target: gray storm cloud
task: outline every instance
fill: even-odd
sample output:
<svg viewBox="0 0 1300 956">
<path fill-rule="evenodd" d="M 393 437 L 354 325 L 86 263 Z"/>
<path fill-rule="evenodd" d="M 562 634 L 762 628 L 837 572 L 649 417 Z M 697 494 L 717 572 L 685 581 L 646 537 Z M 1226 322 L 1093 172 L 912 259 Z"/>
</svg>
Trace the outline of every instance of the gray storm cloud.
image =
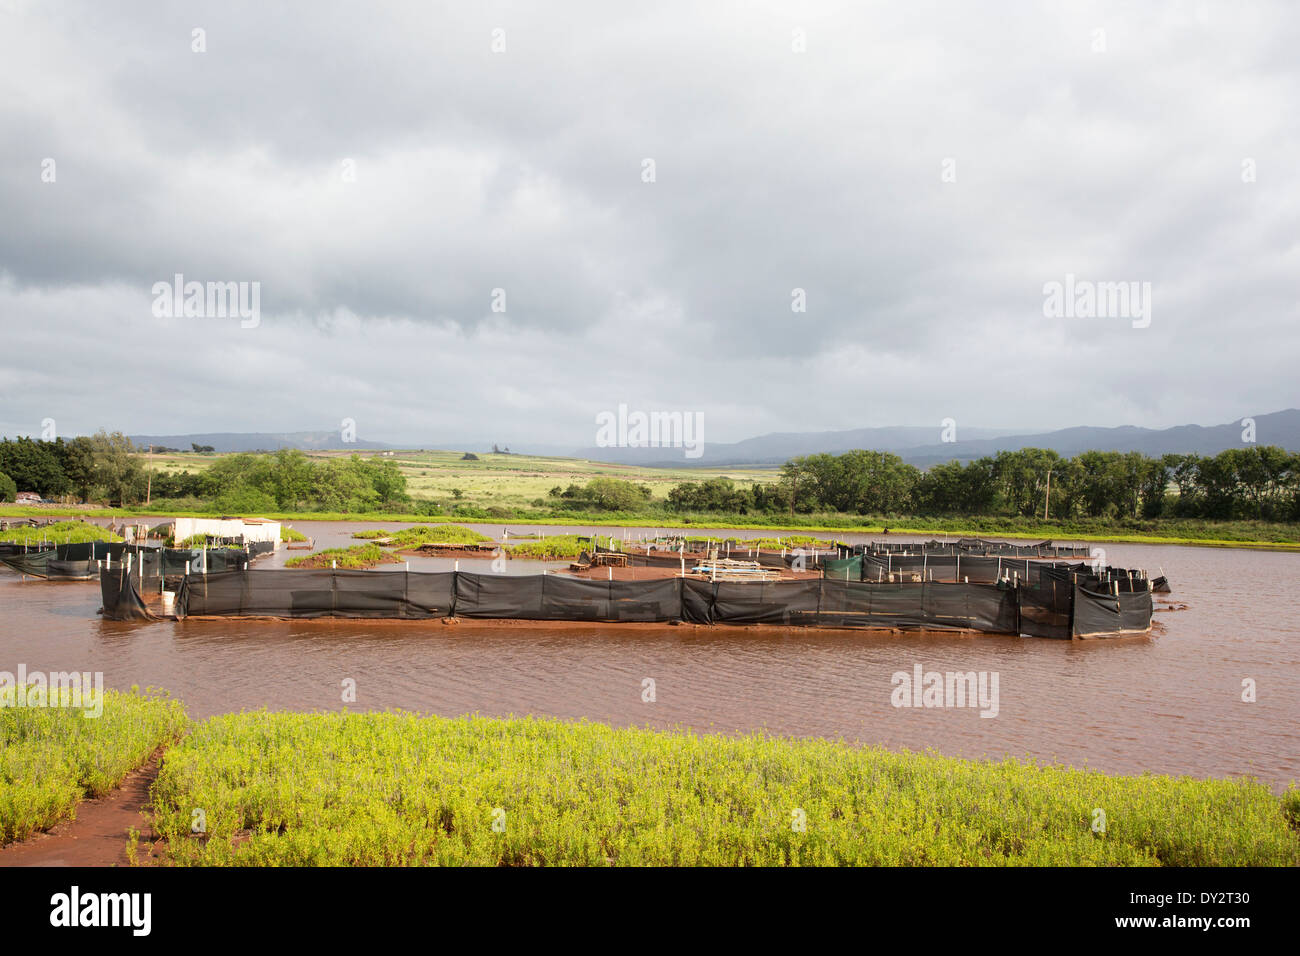
<svg viewBox="0 0 1300 956">
<path fill-rule="evenodd" d="M 352 416 L 364 438 L 423 443 L 487 440 L 590 446 L 597 412 L 619 405 L 702 410 L 715 442 L 771 432 L 936 422 L 1019 427 L 1214 422 L 1295 405 L 1300 144 L 1294 113 L 1300 79 L 1300 12 L 1285 4 L 1169 3 L 1141 10 L 1104 4 L 786 4 L 708 9 L 672 2 L 622 12 L 606 4 L 174 5 L 0 2 L 0 433 L 32 433 L 53 416 L 64 433 L 105 427 L 152 433 L 324 429 Z M 1066 276 L 1152 283 L 1152 325 L 1044 317 L 1043 286 Z M 261 282 L 262 322 L 250 330 L 223 319 L 152 316 L 150 287 L 179 273 L 198 281 Z M 807 312 L 791 311 L 792 289 L 805 290 Z"/>
</svg>

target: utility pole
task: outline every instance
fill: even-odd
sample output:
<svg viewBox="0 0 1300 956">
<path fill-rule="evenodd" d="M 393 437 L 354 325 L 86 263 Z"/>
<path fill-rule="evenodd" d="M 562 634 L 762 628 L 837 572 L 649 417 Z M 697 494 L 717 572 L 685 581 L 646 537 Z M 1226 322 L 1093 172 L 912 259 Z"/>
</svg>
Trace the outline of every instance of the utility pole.
<svg viewBox="0 0 1300 956">
<path fill-rule="evenodd" d="M 152 462 L 152 444 L 150 444 L 148 450 L 148 469 L 147 482 L 146 505 L 150 504 L 151 496 Z"/>
<path fill-rule="evenodd" d="M 1048 511 L 1050 500 L 1050 487 L 1051 469 L 1049 468 L 1047 472 L 1047 478 L 1045 502 L 1044 515 L 1044 520 L 1048 520 Z"/>
</svg>

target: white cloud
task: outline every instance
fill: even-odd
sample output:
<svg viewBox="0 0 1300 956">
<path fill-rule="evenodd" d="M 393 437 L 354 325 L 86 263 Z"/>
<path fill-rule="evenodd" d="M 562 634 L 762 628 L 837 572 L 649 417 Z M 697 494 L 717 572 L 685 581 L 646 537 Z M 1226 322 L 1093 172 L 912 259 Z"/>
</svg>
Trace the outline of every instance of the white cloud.
<svg viewBox="0 0 1300 956">
<path fill-rule="evenodd" d="M 595 412 L 619 403 L 705 410 L 713 442 L 776 431 L 937 422 L 959 402 L 964 423 L 1041 429 L 1083 424 L 1214 422 L 1294 405 L 1298 197 L 1288 177 L 1300 164 L 1300 134 L 1293 123 L 1300 19 L 1286 4 L 1136 9 L 1024 5 L 1012 16 L 973 5 L 772 4 L 739 12 L 668 3 L 625 13 L 594 4 L 562 14 L 528 5 L 367 10 L 327 2 L 296 10 L 226 3 L 182 7 L 12 4 L 0 13 L 0 275 L 0 431 L 29 431 L 57 405 L 61 430 L 116 426 L 132 432 L 301 430 L 356 417 L 363 437 L 400 441 L 589 444 Z M 1150 329 L 1044 320 L 1041 285 L 1069 272 L 1095 279 L 1152 281 L 1156 297 Z M 151 318 L 147 290 L 178 271 L 194 279 L 262 282 L 262 328 Z M 208 53 L 189 51 L 192 26 L 207 29 Z M 808 313 L 790 313 L 791 288 L 807 289 Z M 57 159 L 58 182 L 40 182 L 42 158 Z M 490 30 L 507 30 L 507 53 L 490 52 Z M 807 53 L 790 53 L 793 27 L 807 31 Z M 640 182 L 643 158 L 656 159 L 657 182 Z M 1244 157 L 1257 162 L 1258 182 L 1240 181 Z M 494 288 L 506 289 L 507 313 L 490 310 Z M 1106 53 L 1090 50 L 1095 27 L 1106 28 Z M 943 159 L 955 160 L 956 182 L 940 181 Z"/>
</svg>

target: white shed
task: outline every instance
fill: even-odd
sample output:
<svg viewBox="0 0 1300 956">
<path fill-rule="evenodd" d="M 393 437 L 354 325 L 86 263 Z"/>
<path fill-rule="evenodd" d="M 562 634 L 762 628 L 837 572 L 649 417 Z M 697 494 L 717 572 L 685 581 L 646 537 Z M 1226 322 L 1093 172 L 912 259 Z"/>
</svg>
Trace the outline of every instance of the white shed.
<svg viewBox="0 0 1300 956">
<path fill-rule="evenodd" d="M 200 534 L 218 538 L 243 538 L 245 543 L 262 542 L 272 542 L 276 551 L 279 549 L 281 526 L 280 522 L 262 518 L 221 517 L 223 518 L 175 518 L 174 540 L 178 543 Z"/>
</svg>

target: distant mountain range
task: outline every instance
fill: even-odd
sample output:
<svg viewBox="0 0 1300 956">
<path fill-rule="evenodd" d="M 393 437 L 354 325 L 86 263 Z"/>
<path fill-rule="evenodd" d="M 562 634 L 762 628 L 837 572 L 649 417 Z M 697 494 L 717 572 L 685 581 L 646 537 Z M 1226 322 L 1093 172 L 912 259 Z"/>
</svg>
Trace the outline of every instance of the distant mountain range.
<svg viewBox="0 0 1300 956">
<path fill-rule="evenodd" d="M 1012 429 L 956 428 L 956 441 L 942 443 L 940 426 L 901 426 L 834 431 L 773 433 L 732 443 L 705 443 L 700 458 L 686 458 L 680 448 L 583 448 L 569 451 L 553 446 L 511 446 L 517 454 L 574 457 L 619 464 L 684 467 L 715 467 L 746 465 L 778 465 L 795 456 L 866 449 L 892 452 L 920 468 L 951 460 L 968 461 L 1005 450 L 1033 447 L 1053 449 L 1066 458 L 1085 451 L 1137 451 L 1149 456 L 1176 453 L 1216 454 L 1228 448 L 1241 447 L 1243 426 L 1240 419 L 1218 426 L 1185 425 L 1156 430 L 1137 426 L 1103 427 L 1080 426 L 1046 432 L 1026 433 Z M 193 444 L 213 447 L 217 452 L 270 451 L 284 448 L 382 450 L 418 447 L 480 452 L 490 449 L 490 443 L 455 444 L 432 442 L 400 445 L 360 440 L 345 445 L 337 430 L 278 433 L 215 433 L 161 436 L 129 436 L 137 446 L 160 445 L 188 451 Z M 1254 416 L 1257 443 L 1300 451 L 1300 408 Z"/>
<path fill-rule="evenodd" d="M 705 443 L 702 456 L 688 460 L 680 448 L 583 448 L 576 455 L 603 462 L 684 467 L 782 464 L 793 456 L 861 449 L 893 452 L 912 464 L 922 467 L 953 460 L 968 461 L 1005 450 L 1033 447 L 1052 449 L 1067 458 L 1088 450 L 1128 452 L 1137 451 L 1152 457 L 1169 453 L 1216 454 L 1229 448 L 1242 447 L 1242 419 L 1216 426 L 1184 425 L 1161 429 L 1125 426 L 1107 428 L 1083 426 L 1036 433 L 957 427 L 954 442 L 940 442 L 940 426 L 872 428 L 827 432 L 775 433 L 734 443 Z M 1300 408 L 1254 416 L 1256 443 L 1300 450 Z"/>
</svg>

